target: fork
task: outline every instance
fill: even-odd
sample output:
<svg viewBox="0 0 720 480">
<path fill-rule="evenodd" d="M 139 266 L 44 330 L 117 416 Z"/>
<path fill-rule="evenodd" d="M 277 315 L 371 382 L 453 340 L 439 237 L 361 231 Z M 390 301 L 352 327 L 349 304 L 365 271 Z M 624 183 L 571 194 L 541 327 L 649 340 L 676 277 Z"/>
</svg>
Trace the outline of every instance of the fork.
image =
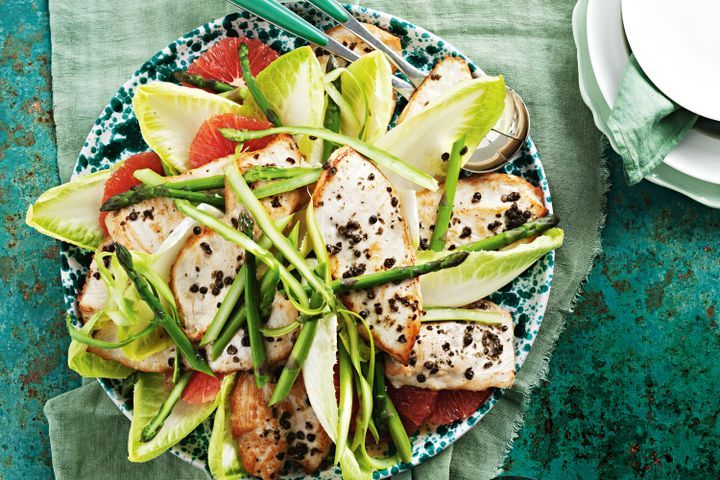
<svg viewBox="0 0 720 480">
<path fill-rule="evenodd" d="M 285 7 L 271 0 L 226 0 L 232 4 L 242 8 L 295 35 L 321 47 L 332 54 L 352 62 L 358 59 L 358 55 Z M 392 80 L 393 87 L 399 94 L 408 99 L 412 96 L 415 88 L 412 84 L 393 75 Z M 347 16 L 354 19 L 338 3 L 337 7 L 345 11 Z"/>
</svg>

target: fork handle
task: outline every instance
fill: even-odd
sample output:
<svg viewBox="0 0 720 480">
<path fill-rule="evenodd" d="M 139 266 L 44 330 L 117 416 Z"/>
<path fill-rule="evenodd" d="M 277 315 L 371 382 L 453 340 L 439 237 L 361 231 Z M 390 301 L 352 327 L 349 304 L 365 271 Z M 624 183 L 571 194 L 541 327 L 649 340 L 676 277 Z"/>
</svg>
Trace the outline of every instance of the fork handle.
<svg viewBox="0 0 720 480">
<path fill-rule="evenodd" d="M 314 44 L 325 47 L 329 42 L 329 37 L 323 32 L 310 24 L 289 9 L 271 0 L 227 0 L 227 1 L 271 22 L 283 29 Z"/>
<path fill-rule="evenodd" d="M 350 16 L 349 12 L 341 5 L 337 2 L 332 0 L 309 0 L 311 4 L 315 5 L 319 9 L 331 17 L 339 23 L 343 23 L 347 22 Z"/>
<path fill-rule="evenodd" d="M 321 31 L 284 6 L 272 0 L 226 0 L 230 3 L 246 10 L 291 33 L 312 43 L 320 46 L 332 54 L 352 62 L 360 58 L 357 54 Z M 393 75 L 392 80 L 393 88 L 405 98 L 410 98 L 414 90 L 413 85 Z M 348 18 L 354 20 L 338 3 L 339 8 L 345 12 Z"/>
</svg>

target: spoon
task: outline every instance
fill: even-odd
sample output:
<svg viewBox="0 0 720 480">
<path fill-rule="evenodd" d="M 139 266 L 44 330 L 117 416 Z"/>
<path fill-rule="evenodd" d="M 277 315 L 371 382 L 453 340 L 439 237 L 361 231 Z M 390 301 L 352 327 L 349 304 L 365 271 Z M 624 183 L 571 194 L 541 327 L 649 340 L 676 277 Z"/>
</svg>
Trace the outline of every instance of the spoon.
<svg viewBox="0 0 720 480">
<path fill-rule="evenodd" d="M 469 172 L 480 173 L 495 171 L 501 168 L 507 163 L 516 157 L 528 135 L 529 127 L 529 113 L 526 106 L 520 96 L 512 89 L 508 87 L 506 92 L 505 107 L 501 117 L 490 132 L 482 141 L 463 168 Z M 425 72 L 421 71 L 391 49 L 376 37 L 360 22 L 335 0 L 310 0 L 308 1 L 374 48 L 383 52 L 388 58 L 410 81 L 415 87 L 419 87 L 427 76 Z M 479 69 L 472 75 L 476 78 L 487 76 L 484 72 Z"/>
</svg>

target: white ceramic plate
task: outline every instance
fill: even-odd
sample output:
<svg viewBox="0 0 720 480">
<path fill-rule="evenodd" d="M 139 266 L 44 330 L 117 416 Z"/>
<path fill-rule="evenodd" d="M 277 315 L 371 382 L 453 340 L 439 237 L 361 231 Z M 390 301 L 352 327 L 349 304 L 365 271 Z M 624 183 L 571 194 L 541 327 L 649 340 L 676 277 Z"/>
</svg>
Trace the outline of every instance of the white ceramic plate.
<svg viewBox="0 0 720 480">
<path fill-rule="evenodd" d="M 610 108 L 604 98 L 590 62 L 587 40 L 587 0 L 579 0 L 573 12 L 572 24 L 574 37 L 577 50 L 579 86 L 582 98 L 593 114 L 595 123 L 599 130 L 607 136 L 607 129 L 606 120 L 610 112 Z M 646 179 L 656 184 L 683 194 L 705 205 L 715 208 L 720 208 L 720 186 L 696 179 L 674 169 L 666 164 L 660 164 Z"/>
<path fill-rule="evenodd" d="M 712 0 L 622 0 L 622 15 L 625 33 L 631 48 L 644 72 L 658 89 L 681 106 L 706 118 L 720 121 L 720 89 L 718 85 L 720 77 L 720 29 L 716 28 L 720 16 L 720 2 Z"/>
<path fill-rule="evenodd" d="M 621 0 L 588 0 L 586 20 L 587 44 L 589 59 L 598 86 L 606 104 L 611 108 L 614 102 L 620 82 L 630 56 L 630 50 L 625 38 L 622 21 Z M 689 132 L 676 148 L 667 155 L 664 164 L 686 175 L 708 183 L 720 184 L 720 135 L 717 131 L 699 124 Z"/>
</svg>

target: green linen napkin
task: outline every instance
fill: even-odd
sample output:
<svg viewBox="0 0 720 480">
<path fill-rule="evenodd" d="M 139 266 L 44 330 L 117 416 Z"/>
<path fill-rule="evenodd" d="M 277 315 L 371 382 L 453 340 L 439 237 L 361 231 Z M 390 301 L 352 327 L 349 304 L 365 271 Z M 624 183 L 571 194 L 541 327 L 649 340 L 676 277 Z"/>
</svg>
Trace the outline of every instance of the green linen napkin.
<svg viewBox="0 0 720 480">
<path fill-rule="evenodd" d="M 483 480 L 495 476 L 521 424 L 531 390 L 544 378 L 550 354 L 563 326 L 563 316 L 571 310 L 573 301 L 599 247 L 599 233 L 604 217 L 603 209 L 607 180 L 601 157 L 600 137 L 578 92 L 577 71 L 570 21 L 574 0 L 480 0 L 364 0 L 361 5 L 391 12 L 438 34 L 474 59 L 487 73 L 500 73 L 525 99 L 532 116 L 531 132 L 543 159 L 553 194 L 553 201 L 566 232 L 564 247 L 557 254 L 554 283 L 541 331 L 514 385 L 481 422 L 448 450 L 413 470 L 412 478 L 425 480 L 466 479 Z M 68 178 L 86 135 L 99 112 L 132 71 L 156 51 L 198 25 L 231 11 L 223 0 L 198 2 L 127 0 L 123 3 L 93 0 L 50 0 L 54 107 L 58 147 L 58 164 L 63 181 Z M 111 422 L 106 420 L 115 407 L 91 384 L 48 403 L 46 411 L 50 422 L 54 469 L 59 480 L 86 478 L 126 479 L 147 477 L 159 480 L 194 479 L 201 472 L 167 454 L 145 466 L 147 470 L 124 461 L 126 451 L 124 421 L 119 411 Z M 84 430 L 69 425 L 82 422 Z"/>
<path fill-rule="evenodd" d="M 626 179 L 630 185 L 636 184 L 658 166 L 696 122 L 698 115 L 684 109 L 669 99 L 655 87 L 642 70 L 633 54 L 625 71 L 611 112 L 607 122 L 613 142 L 623 160 Z"/>
</svg>

